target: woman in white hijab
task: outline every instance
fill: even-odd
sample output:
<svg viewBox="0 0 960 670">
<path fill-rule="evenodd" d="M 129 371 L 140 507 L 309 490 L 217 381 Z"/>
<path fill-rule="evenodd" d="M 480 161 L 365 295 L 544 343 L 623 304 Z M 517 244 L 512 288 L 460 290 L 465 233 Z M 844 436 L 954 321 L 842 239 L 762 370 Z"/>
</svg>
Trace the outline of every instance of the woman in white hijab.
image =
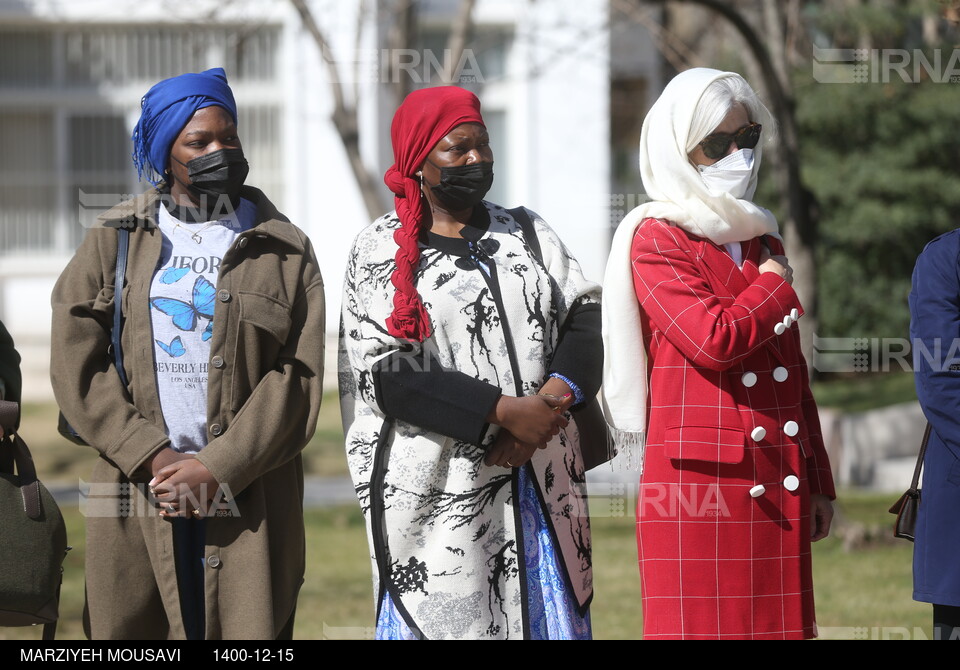
<svg viewBox="0 0 960 670">
<path fill-rule="evenodd" d="M 643 590 L 644 638 L 807 638 L 816 636 L 809 542 L 827 536 L 832 516 L 833 483 L 795 322 L 803 314 L 772 213 L 752 203 L 762 153 L 761 138 L 770 136 L 774 124 L 769 113 L 740 74 L 699 68 L 683 72 L 670 82 L 645 119 L 640 142 L 640 172 L 649 201 L 626 215 L 615 236 L 605 276 L 604 342 L 606 348 L 603 386 L 607 415 L 622 448 L 646 449 L 637 505 L 639 558 Z"/>
</svg>

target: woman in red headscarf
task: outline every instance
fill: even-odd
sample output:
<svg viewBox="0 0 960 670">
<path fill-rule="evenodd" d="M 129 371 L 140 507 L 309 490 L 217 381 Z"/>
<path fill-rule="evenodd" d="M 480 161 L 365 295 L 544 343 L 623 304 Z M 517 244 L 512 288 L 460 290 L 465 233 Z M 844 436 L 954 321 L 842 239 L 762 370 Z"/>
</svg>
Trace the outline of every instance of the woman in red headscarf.
<svg viewBox="0 0 960 670">
<path fill-rule="evenodd" d="M 377 634 L 379 638 L 589 639 L 588 607 L 592 595 L 591 546 L 578 433 L 566 410 L 593 397 L 599 386 L 601 366 L 599 287 L 585 280 L 576 261 L 539 216 L 523 208 L 509 210 L 482 200 L 492 183 L 493 156 L 477 97 L 458 87 L 438 87 L 412 92 L 398 109 L 391 127 L 395 161 L 384 177 L 395 197 L 396 209 L 364 229 L 355 240 L 345 280 L 340 355 L 341 401 L 349 465 L 369 529 L 377 600 Z"/>
</svg>

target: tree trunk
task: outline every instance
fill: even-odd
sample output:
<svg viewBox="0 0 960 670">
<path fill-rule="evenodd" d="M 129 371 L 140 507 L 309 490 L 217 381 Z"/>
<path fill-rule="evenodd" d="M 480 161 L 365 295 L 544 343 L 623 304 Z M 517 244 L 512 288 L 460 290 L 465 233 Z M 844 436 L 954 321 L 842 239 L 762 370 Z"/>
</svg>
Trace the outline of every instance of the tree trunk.
<svg viewBox="0 0 960 670">
<path fill-rule="evenodd" d="M 359 127 L 356 105 L 359 91 L 353 90 L 348 103 L 348 97 L 328 41 L 316 21 L 306 0 L 290 0 L 302 19 L 303 26 L 311 35 L 318 47 L 327 70 L 334 106 L 332 120 L 340 138 L 369 216 L 370 220 L 377 219 L 385 210 L 381 197 L 382 186 L 379 180 L 374 178 L 363 163 L 360 152 Z M 413 44 L 417 18 L 417 6 L 415 0 L 398 0 L 391 11 L 392 19 L 387 39 L 390 50 L 391 79 L 394 83 L 394 90 L 398 105 L 412 89 L 413 82 L 406 76 L 397 76 L 395 59 Z M 472 27 L 472 16 L 475 0 L 462 0 L 457 16 L 448 39 L 449 57 L 446 64 L 444 75 L 447 82 L 451 82 L 464 52 Z M 362 8 L 358 16 L 357 38 L 358 44 L 364 13 Z"/>
<path fill-rule="evenodd" d="M 787 59 L 785 29 L 787 20 L 784 3 L 775 0 L 763 0 L 764 28 L 773 70 L 780 82 L 787 111 L 780 119 L 781 131 L 780 151 L 773 153 L 773 164 L 780 193 L 780 207 L 786 219 L 781 222 L 785 246 L 795 277 L 793 286 L 804 306 L 806 317 L 800 322 L 802 348 L 813 373 L 812 364 L 813 337 L 818 325 L 817 310 L 817 272 L 815 256 L 814 226 L 808 201 L 809 193 L 803 188 L 799 173 L 799 146 L 795 117 L 795 106 Z"/>
<path fill-rule="evenodd" d="M 390 57 L 388 61 L 390 65 L 390 80 L 393 85 L 394 93 L 397 105 L 412 91 L 413 80 L 408 76 L 401 76 L 397 67 L 397 59 L 402 50 L 408 50 L 415 43 L 417 20 L 417 3 L 413 0 L 397 0 L 390 11 L 391 20 L 387 33 L 387 41 L 390 52 Z"/>
</svg>

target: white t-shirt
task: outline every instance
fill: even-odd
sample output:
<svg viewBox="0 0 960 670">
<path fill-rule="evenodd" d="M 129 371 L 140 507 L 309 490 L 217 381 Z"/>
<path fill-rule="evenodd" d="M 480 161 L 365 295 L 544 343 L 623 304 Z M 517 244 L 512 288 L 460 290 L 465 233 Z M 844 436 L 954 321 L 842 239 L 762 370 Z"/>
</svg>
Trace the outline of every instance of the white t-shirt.
<svg viewBox="0 0 960 670">
<path fill-rule="evenodd" d="M 185 453 L 195 453 L 206 445 L 207 382 L 217 281 L 222 258 L 239 234 L 253 225 L 256 205 L 242 199 L 235 213 L 219 220 L 196 223 L 179 222 L 163 205 L 159 207 L 158 226 L 163 236 L 161 258 L 151 285 L 150 296 L 156 378 L 162 412 L 173 449 Z"/>
</svg>

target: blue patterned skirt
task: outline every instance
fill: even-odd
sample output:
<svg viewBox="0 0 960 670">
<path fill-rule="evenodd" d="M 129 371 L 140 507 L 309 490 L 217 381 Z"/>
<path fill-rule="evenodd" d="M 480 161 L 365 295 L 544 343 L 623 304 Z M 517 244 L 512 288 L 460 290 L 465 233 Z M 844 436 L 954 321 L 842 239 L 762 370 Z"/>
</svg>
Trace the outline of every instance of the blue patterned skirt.
<svg viewBox="0 0 960 670">
<path fill-rule="evenodd" d="M 524 545 L 531 640 L 589 640 L 592 636 L 589 612 L 582 616 L 578 615 L 578 605 L 569 585 L 552 540 L 547 522 L 535 489 L 524 466 L 519 468 L 520 510 Z M 377 623 L 376 640 L 407 640 L 418 639 L 402 619 L 388 592 L 384 592 Z"/>
</svg>

